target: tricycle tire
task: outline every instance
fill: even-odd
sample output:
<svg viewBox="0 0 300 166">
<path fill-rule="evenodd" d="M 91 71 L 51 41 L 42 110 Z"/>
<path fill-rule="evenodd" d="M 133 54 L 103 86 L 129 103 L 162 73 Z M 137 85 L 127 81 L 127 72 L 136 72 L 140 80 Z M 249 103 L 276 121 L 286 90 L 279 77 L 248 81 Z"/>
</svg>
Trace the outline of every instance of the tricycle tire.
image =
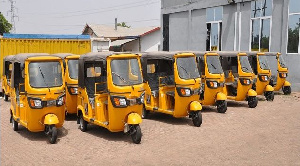
<svg viewBox="0 0 300 166">
<path fill-rule="evenodd" d="M 51 144 L 55 144 L 57 140 L 57 128 L 54 126 L 50 127 L 51 128 L 51 130 L 50 128 L 51 132 L 49 136 L 49 141 Z"/>
<path fill-rule="evenodd" d="M 4 101 L 8 101 L 8 94 L 7 96 L 4 92 L 3 94 L 4 98 Z"/>
<path fill-rule="evenodd" d="M 87 130 L 87 123 L 84 119 L 82 114 L 80 117 L 80 129 L 83 133 L 84 132 Z"/>
<path fill-rule="evenodd" d="M 200 111 L 194 112 L 194 115 L 192 117 L 193 125 L 197 127 L 200 127 L 202 123 L 202 115 Z"/>
<path fill-rule="evenodd" d="M 11 117 L 11 121 L 12 125 L 14 131 L 18 131 L 18 122 L 13 119 L 15 118 Z"/>
<path fill-rule="evenodd" d="M 291 87 L 289 86 L 285 86 L 282 88 L 284 95 L 290 95 L 291 93 Z"/>
<path fill-rule="evenodd" d="M 131 137 L 133 142 L 136 144 L 140 144 L 142 136 L 141 129 L 139 125 L 133 125 L 132 127 L 133 133 L 131 133 Z"/>
<path fill-rule="evenodd" d="M 217 109 L 218 113 L 225 113 L 227 110 L 227 101 L 225 100 L 221 100 L 223 101 L 217 101 Z"/>
<path fill-rule="evenodd" d="M 257 106 L 258 102 L 258 100 L 256 96 L 252 97 L 248 97 L 248 104 L 249 108 L 255 108 Z"/>
</svg>

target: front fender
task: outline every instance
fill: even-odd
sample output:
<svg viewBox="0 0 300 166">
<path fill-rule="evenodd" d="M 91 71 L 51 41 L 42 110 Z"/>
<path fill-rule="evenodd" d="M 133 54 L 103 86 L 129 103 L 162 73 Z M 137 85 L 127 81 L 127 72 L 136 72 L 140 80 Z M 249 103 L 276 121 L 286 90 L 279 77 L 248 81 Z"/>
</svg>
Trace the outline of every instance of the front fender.
<svg viewBox="0 0 300 166">
<path fill-rule="evenodd" d="M 49 125 L 58 124 L 59 122 L 58 117 L 54 114 L 48 114 L 45 116 L 44 123 L 45 125 Z"/>
<path fill-rule="evenodd" d="M 285 81 L 283 86 L 287 87 L 285 86 L 291 86 L 291 83 L 287 81 Z"/>
<path fill-rule="evenodd" d="M 221 92 L 217 93 L 216 101 L 217 100 L 218 101 L 222 101 L 227 100 L 227 97 L 224 93 Z"/>
<path fill-rule="evenodd" d="M 129 125 L 133 125 L 140 124 L 142 121 L 142 119 L 140 115 L 136 113 L 131 113 L 128 115 L 128 119 L 127 122 Z"/>
<path fill-rule="evenodd" d="M 274 91 L 274 89 L 271 85 L 267 85 L 265 89 L 266 92 Z"/>
<path fill-rule="evenodd" d="M 248 97 L 253 97 L 257 96 L 257 92 L 255 90 L 251 89 L 250 88 L 247 94 Z"/>
<path fill-rule="evenodd" d="M 202 104 L 201 106 L 200 102 L 196 101 L 194 101 L 190 103 L 190 111 L 198 111 L 202 110 Z"/>
</svg>

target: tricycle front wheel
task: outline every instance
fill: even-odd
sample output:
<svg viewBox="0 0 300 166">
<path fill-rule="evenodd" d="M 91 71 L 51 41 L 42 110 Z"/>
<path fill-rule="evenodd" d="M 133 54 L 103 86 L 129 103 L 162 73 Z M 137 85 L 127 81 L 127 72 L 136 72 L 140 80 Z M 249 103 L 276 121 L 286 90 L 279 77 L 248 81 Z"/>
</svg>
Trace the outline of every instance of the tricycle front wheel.
<svg viewBox="0 0 300 166">
<path fill-rule="evenodd" d="M 57 140 L 57 127 L 56 129 L 55 125 L 49 125 L 51 126 L 47 125 L 46 128 L 46 135 L 48 135 L 49 141 L 51 144 L 55 144 Z"/>
<path fill-rule="evenodd" d="M 200 111 L 197 111 L 193 113 L 192 118 L 192 119 L 194 126 L 199 127 L 201 126 L 202 122 L 202 115 Z"/>
<path fill-rule="evenodd" d="M 257 105 L 258 104 L 258 100 L 256 96 L 250 96 L 252 97 L 248 97 L 248 104 L 249 108 L 255 108 Z"/>
<path fill-rule="evenodd" d="M 18 122 L 13 119 L 15 118 L 11 117 L 11 121 L 12 125 L 14 131 L 18 131 Z"/>
<path fill-rule="evenodd" d="M 291 93 L 291 87 L 289 86 L 285 86 L 282 88 L 284 95 L 290 95 Z"/>
<path fill-rule="evenodd" d="M 130 132 L 132 140 L 135 144 L 139 144 L 141 142 L 142 134 L 141 129 L 139 125 L 132 125 L 130 129 L 131 130 Z"/>
</svg>

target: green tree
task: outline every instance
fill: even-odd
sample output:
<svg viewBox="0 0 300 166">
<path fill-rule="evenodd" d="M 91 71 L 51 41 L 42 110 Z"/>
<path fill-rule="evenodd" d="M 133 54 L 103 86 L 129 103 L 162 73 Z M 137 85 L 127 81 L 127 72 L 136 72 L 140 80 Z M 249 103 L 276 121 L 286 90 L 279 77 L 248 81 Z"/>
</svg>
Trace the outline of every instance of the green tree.
<svg viewBox="0 0 300 166">
<path fill-rule="evenodd" d="M 12 24 L 9 23 L 0 11 L 0 34 L 3 35 L 3 33 L 9 33 L 9 32 L 12 28 Z"/>
<path fill-rule="evenodd" d="M 299 37 L 299 26 L 293 29 L 291 28 L 288 29 L 288 53 L 298 53 Z"/>
<path fill-rule="evenodd" d="M 117 26 L 130 28 L 131 26 L 126 25 L 126 23 L 124 22 L 120 22 L 122 23 L 118 23 Z"/>
</svg>

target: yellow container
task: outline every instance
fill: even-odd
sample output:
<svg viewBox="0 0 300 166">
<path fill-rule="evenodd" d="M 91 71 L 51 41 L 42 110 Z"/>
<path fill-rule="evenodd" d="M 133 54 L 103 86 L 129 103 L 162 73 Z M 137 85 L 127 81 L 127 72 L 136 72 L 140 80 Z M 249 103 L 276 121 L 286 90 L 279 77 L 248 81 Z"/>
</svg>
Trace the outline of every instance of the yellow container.
<svg viewBox="0 0 300 166">
<path fill-rule="evenodd" d="M 91 40 L 89 39 L 26 39 L 6 38 L 0 38 L 0 73 L 2 73 L 3 67 L 2 68 L 3 62 L 3 58 L 8 55 L 14 55 L 20 53 L 47 53 L 51 54 L 64 52 L 65 53 L 70 53 L 79 55 L 91 52 Z"/>
</svg>

